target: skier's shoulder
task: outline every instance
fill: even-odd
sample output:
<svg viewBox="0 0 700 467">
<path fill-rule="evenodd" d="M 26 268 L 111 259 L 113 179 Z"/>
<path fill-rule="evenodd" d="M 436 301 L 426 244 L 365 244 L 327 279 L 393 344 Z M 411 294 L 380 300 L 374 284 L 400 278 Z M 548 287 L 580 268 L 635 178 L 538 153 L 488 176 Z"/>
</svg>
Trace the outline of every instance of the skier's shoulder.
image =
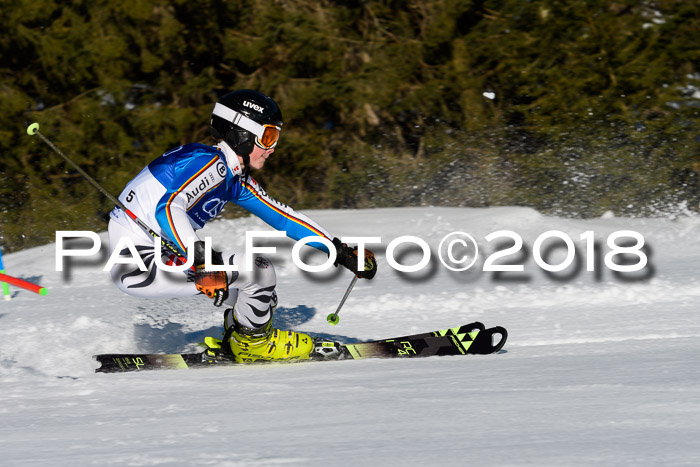
<svg viewBox="0 0 700 467">
<path fill-rule="evenodd" d="M 224 155 L 219 148 L 197 143 L 191 143 L 174 148 L 166 152 L 160 157 L 151 162 L 149 166 L 152 170 L 158 166 L 168 166 L 176 169 L 194 168 L 199 169 L 206 166 L 215 165 L 219 163 L 225 165 L 225 160 Z"/>
<path fill-rule="evenodd" d="M 205 173 L 215 182 L 220 179 L 225 179 L 227 171 L 224 156 L 219 148 L 197 143 L 191 143 L 171 149 L 155 160 L 150 163 L 148 167 L 151 173 L 164 184 L 184 178 L 189 179 Z"/>
<path fill-rule="evenodd" d="M 204 158 L 210 160 L 215 157 L 223 158 L 223 153 L 219 148 L 199 143 L 189 143 L 171 149 L 165 152 L 159 157 L 152 162 L 155 164 L 174 164 L 181 163 L 195 159 Z"/>
<path fill-rule="evenodd" d="M 177 152 L 178 159 L 192 160 L 196 160 L 207 163 L 215 158 L 217 158 L 223 161 L 224 157 L 223 152 L 217 147 L 207 145 L 199 143 L 189 143 L 178 148 L 176 152 Z"/>
<path fill-rule="evenodd" d="M 213 183 L 227 178 L 228 171 L 224 154 L 219 148 L 197 143 L 193 143 L 184 146 L 184 150 L 186 150 L 188 155 L 187 160 L 188 171 L 196 170 L 199 174 L 206 173 Z"/>
</svg>

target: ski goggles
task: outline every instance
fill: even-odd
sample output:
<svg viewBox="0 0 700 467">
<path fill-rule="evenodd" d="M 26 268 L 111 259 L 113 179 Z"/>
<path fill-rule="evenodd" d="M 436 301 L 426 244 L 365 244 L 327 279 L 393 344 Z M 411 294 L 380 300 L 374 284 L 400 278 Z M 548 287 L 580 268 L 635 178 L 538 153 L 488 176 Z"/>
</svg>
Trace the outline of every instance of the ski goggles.
<svg viewBox="0 0 700 467">
<path fill-rule="evenodd" d="M 262 125 L 242 114 L 217 102 L 212 113 L 246 130 L 255 135 L 255 144 L 264 149 L 270 149 L 275 147 L 278 141 L 281 130 L 280 126 L 268 124 Z"/>
</svg>

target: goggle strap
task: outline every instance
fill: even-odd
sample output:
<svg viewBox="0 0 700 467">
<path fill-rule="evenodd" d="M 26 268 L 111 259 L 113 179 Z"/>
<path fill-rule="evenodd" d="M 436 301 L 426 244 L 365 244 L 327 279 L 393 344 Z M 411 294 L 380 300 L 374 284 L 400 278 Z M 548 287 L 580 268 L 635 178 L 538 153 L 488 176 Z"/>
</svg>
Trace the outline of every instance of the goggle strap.
<svg viewBox="0 0 700 467">
<path fill-rule="evenodd" d="M 216 115 L 254 134 L 258 139 L 262 138 L 265 129 L 266 128 L 242 114 L 235 111 L 219 103 L 216 103 L 213 111 L 213 115 Z"/>
</svg>

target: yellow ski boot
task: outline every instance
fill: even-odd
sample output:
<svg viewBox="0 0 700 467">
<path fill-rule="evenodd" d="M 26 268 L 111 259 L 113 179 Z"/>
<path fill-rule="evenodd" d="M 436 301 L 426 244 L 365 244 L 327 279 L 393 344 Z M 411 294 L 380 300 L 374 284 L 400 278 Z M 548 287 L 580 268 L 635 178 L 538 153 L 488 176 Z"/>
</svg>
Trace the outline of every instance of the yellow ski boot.
<svg viewBox="0 0 700 467">
<path fill-rule="evenodd" d="M 262 328 L 255 329 L 246 327 L 236 321 L 233 314 L 227 310 L 225 321 L 226 328 L 233 324 L 234 328 L 229 341 L 231 350 L 237 363 L 248 363 L 264 361 L 277 361 L 308 360 L 314 349 L 314 340 L 309 335 L 292 331 L 284 331 L 272 327 L 270 322 Z"/>
</svg>

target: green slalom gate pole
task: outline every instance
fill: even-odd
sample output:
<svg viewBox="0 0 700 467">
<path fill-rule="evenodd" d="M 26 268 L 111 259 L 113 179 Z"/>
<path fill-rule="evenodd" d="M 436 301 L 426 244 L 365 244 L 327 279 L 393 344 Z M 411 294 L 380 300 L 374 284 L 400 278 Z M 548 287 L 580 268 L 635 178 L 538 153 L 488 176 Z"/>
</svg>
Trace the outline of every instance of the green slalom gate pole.
<svg viewBox="0 0 700 467">
<path fill-rule="evenodd" d="M 9 284 L 6 282 L 2 282 L 2 286 L 3 294 L 5 300 L 9 300 L 11 299 L 11 295 L 9 287 Z M 0 248 L 0 274 L 4 274 L 5 273 L 4 266 L 2 260 L 2 253 Z"/>
</svg>

